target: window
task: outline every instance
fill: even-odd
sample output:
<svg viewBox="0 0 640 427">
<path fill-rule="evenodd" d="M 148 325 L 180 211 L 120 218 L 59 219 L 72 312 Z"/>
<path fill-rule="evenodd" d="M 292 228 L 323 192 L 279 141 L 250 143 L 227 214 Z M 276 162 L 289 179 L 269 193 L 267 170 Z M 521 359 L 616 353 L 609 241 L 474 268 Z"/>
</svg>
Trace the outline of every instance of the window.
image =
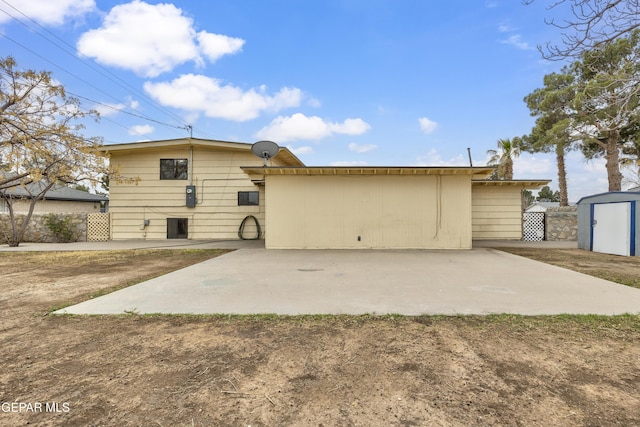
<svg viewBox="0 0 640 427">
<path fill-rule="evenodd" d="M 186 180 L 188 177 L 188 159 L 160 159 L 160 180 Z"/>
<path fill-rule="evenodd" d="M 238 206 L 251 205 L 259 205 L 259 191 L 239 191 L 238 194 Z"/>
</svg>

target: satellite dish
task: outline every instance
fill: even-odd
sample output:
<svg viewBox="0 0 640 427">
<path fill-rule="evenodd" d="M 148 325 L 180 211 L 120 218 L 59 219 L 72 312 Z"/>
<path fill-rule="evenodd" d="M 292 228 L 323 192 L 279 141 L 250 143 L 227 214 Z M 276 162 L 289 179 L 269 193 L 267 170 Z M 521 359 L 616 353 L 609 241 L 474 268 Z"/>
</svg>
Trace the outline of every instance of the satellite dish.
<svg viewBox="0 0 640 427">
<path fill-rule="evenodd" d="M 280 149 L 278 145 L 274 142 L 264 140 L 266 141 L 258 141 L 252 145 L 252 152 L 258 157 L 264 159 L 264 166 L 267 167 L 267 161 L 277 155 Z"/>
</svg>

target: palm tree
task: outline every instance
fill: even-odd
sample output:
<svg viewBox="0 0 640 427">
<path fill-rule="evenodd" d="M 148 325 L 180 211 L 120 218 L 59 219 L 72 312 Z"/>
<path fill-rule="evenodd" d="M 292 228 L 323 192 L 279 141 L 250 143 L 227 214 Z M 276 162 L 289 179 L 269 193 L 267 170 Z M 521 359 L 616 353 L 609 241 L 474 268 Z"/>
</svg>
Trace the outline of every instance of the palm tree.
<svg viewBox="0 0 640 427">
<path fill-rule="evenodd" d="M 519 157 L 520 153 L 521 140 L 517 137 L 510 139 L 499 139 L 497 142 L 497 150 L 487 150 L 487 153 L 490 157 L 487 164 L 489 166 L 498 166 L 496 174 L 496 178 L 500 180 L 513 180 L 513 159 Z"/>
</svg>

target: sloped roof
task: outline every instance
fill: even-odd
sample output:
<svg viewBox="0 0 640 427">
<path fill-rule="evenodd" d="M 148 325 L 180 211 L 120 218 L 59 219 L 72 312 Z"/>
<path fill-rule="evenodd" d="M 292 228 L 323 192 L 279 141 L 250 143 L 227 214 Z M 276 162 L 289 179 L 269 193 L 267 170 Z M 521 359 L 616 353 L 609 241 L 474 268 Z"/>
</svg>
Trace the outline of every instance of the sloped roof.
<svg viewBox="0 0 640 427">
<path fill-rule="evenodd" d="M 142 150 L 158 149 L 165 147 L 202 147 L 215 148 L 223 150 L 251 152 L 251 148 L 253 144 L 247 143 L 213 140 L 194 138 L 181 138 L 183 139 L 162 140 L 139 142 L 103 145 L 100 150 L 106 153 L 127 152 Z M 285 147 L 281 147 L 277 157 L 289 166 L 304 166 L 304 163 L 295 156 L 290 150 Z"/>
<path fill-rule="evenodd" d="M 100 202 L 109 200 L 107 196 L 98 195 L 56 184 L 45 194 L 44 200 L 78 201 L 89 202 Z M 47 184 L 41 181 L 26 185 L 25 187 L 17 186 L 7 190 L 8 193 L 17 198 L 31 198 L 33 194 L 38 194 Z"/>
<path fill-rule="evenodd" d="M 610 202 L 615 201 L 622 202 L 629 201 L 633 200 L 640 201 L 640 190 L 639 192 L 628 190 L 630 191 L 617 191 L 600 193 L 592 195 L 585 196 L 580 199 L 576 204 L 581 205 L 593 199 L 599 202 Z"/>
<path fill-rule="evenodd" d="M 532 203 L 524 210 L 528 210 L 532 208 L 537 206 L 541 207 L 545 209 L 560 207 L 560 203 L 558 202 L 537 201 Z M 576 206 L 576 203 L 570 202 L 569 201 L 568 206 Z"/>
<path fill-rule="evenodd" d="M 553 202 L 539 201 L 531 204 L 528 208 L 537 205 L 546 208 L 560 207 L 560 203 L 558 202 Z"/>
</svg>

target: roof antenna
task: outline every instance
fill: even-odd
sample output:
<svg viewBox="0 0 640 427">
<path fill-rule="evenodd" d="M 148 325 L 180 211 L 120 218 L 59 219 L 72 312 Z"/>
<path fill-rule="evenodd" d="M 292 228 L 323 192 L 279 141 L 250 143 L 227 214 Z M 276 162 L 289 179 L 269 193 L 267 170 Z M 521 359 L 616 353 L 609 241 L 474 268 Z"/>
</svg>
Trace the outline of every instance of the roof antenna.
<svg viewBox="0 0 640 427">
<path fill-rule="evenodd" d="M 471 150 L 468 146 L 467 150 L 468 152 L 469 164 L 470 162 L 470 167 L 473 167 L 471 152 Z"/>
<path fill-rule="evenodd" d="M 269 141 L 258 141 L 252 145 L 252 150 L 253 154 L 260 158 L 264 160 L 263 166 L 266 167 L 268 160 L 277 155 L 280 149 L 280 148 L 275 142 Z"/>
</svg>

